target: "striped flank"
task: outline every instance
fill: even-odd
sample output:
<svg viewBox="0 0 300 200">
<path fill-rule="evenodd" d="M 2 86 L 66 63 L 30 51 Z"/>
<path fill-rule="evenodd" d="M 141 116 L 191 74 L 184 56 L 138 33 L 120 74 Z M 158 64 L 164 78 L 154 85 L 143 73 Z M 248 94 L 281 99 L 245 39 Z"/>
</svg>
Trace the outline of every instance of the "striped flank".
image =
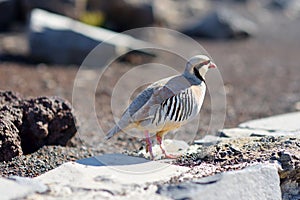
<svg viewBox="0 0 300 200">
<path fill-rule="evenodd" d="M 176 122 L 180 122 L 185 121 L 191 116 L 193 112 L 192 112 L 195 102 L 194 96 L 193 95 L 191 89 L 186 89 L 186 90 L 165 100 L 157 109 L 154 116 L 152 120 L 152 124 L 158 125 L 159 124 L 164 123 L 168 120 Z"/>
</svg>

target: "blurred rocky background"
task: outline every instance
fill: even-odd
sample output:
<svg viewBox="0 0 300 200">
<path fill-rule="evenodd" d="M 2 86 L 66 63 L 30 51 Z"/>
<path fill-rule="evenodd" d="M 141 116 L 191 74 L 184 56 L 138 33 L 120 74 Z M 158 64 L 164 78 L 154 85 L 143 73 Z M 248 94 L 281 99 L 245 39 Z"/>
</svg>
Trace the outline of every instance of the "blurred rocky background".
<svg viewBox="0 0 300 200">
<path fill-rule="evenodd" d="M 225 128 L 232 128 L 247 120 L 291 112 L 300 111 L 300 19 L 300 2 L 296 0 L 108 0 L 0 0 L 0 152 L 0 159 L 3 176 L 15 175 L 28 176 L 36 176 L 60 165 L 65 162 L 103 153 L 130 151 L 139 151 L 144 142 L 125 134 L 115 137 L 108 143 L 102 143 L 102 135 L 86 129 L 85 134 L 76 134 L 77 124 L 72 120 L 76 118 L 71 105 L 73 85 L 77 71 L 87 55 L 92 49 L 102 42 L 105 47 L 105 53 L 113 52 L 122 57 L 113 63 L 110 68 L 102 77 L 105 84 L 97 87 L 95 97 L 95 107 L 99 122 L 105 131 L 114 125 L 109 102 L 113 88 L 121 76 L 138 64 L 163 61 L 178 67 L 185 63 L 164 52 L 133 51 L 123 56 L 122 49 L 133 50 L 144 45 L 145 41 L 121 32 L 131 29 L 151 26 L 168 28 L 183 33 L 199 42 L 208 52 L 218 66 L 224 81 L 227 98 Z M 206 98 L 201 113 L 200 127 L 195 139 L 201 139 L 209 128 L 211 110 L 209 98 Z M 116 33 L 122 33 L 121 41 L 104 41 Z M 284 148 L 285 140 L 276 138 L 273 142 L 280 141 L 280 147 Z M 300 145 L 292 140 L 293 151 Z M 275 144 L 274 152 L 283 152 Z M 87 74 L 87 80 L 94 77 L 93 73 Z M 77 119 L 80 126 L 86 119 Z M 189 161 L 185 160 L 180 163 L 189 166 Z M 265 145 L 265 141 L 258 140 L 260 144 Z M 156 37 L 160 39 L 165 39 L 164 35 Z M 169 40 L 175 44 L 180 40 Z"/>
</svg>

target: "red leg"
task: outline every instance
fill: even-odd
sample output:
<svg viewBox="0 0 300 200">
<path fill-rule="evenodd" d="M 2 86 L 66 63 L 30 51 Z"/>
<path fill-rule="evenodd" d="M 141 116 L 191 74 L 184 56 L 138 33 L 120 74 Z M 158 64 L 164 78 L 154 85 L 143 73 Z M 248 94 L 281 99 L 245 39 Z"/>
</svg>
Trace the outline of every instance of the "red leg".
<svg viewBox="0 0 300 200">
<path fill-rule="evenodd" d="M 152 149 L 152 143 L 150 138 L 149 133 L 148 131 L 145 131 L 146 143 L 146 152 L 149 152 L 150 156 L 150 157 L 153 161 L 154 157 Z"/>
<path fill-rule="evenodd" d="M 158 134 L 157 133 L 156 137 L 161 149 L 163 154 L 164 154 L 166 158 L 175 159 L 178 157 L 178 156 L 167 154 L 165 150 L 162 145 L 162 137 Z"/>
</svg>

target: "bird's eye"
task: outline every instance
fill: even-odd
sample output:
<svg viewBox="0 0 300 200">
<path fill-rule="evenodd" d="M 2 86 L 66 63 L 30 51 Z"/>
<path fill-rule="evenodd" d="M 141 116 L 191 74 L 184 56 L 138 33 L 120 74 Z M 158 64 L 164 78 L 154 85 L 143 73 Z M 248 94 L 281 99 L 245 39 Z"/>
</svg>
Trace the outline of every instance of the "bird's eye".
<svg viewBox="0 0 300 200">
<path fill-rule="evenodd" d="M 208 60 L 204 62 L 203 65 L 206 65 L 210 63 L 212 61 Z"/>
</svg>

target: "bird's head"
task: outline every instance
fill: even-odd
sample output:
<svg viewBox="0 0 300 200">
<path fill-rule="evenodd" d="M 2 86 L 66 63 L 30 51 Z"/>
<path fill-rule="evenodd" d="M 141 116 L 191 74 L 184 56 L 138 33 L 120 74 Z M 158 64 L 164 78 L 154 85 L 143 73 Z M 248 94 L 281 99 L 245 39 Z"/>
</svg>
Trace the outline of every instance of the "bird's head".
<svg viewBox="0 0 300 200">
<path fill-rule="evenodd" d="M 211 61 L 211 59 L 204 55 L 197 55 L 193 57 L 187 62 L 185 72 L 186 73 L 194 75 L 201 80 L 202 79 L 204 79 L 207 72 L 210 68 L 214 68 L 218 67 Z"/>
</svg>

